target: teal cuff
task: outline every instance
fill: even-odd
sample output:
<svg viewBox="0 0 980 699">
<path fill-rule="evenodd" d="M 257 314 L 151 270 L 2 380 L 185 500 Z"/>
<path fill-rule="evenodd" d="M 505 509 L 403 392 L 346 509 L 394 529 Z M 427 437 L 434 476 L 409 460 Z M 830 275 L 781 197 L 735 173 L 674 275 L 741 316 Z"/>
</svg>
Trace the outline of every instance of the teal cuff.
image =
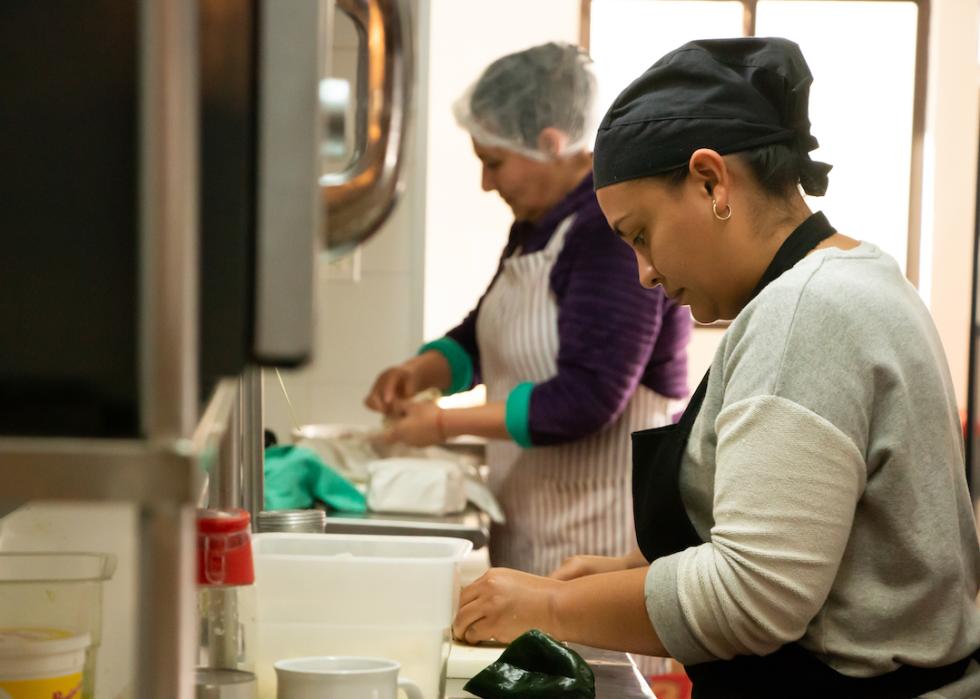
<svg viewBox="0 0 980 699">
<path fill-rule="evenodd" d="M 525 448 L 529 448 L 533 446 L 531 439 L 529 426 L 530 408 L 530 399 L 535 385 L 531 382 L 525 382 L 519 384 L 511 391 L 506 400 L 505 417 L 505 425 L 509 434 L 518 445 Z"/>
<path fill-rule="evenodd" d="M 449 395 L 470 389 L 473 383 L 474 372 L 472 359 L 463 347 L 456 341 L 449 337 L 443 337 L 423 345 L 419 350 L 418 355 L 430 350 L 436 351 L 444 356 L 449 365 L 451 373 L 451 384 L 445 395 Z"/>
</svg>

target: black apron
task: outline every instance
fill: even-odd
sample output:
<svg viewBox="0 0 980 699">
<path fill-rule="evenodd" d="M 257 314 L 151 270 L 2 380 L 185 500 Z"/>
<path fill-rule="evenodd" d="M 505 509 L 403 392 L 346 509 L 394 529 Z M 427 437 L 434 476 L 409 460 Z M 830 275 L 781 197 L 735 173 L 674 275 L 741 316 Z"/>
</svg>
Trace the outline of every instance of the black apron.
<svg viewBox="0 0 980 699">
<path fill-rule="evenodd" d="M 953 682 L 963 675 L 970 658 L 943 667 L 927 668 L 903 666 L 890 673 L 870 678 L 855 678 L 837 672 L 796 643 L 791 643 L 766 656 L 737 656 L 731 660 L 706 662 L 685 667 L 693 685 L 692 699 L 755 699 L 792 697 L 830 699 L 910 699 Z M 689 519 L 680 495 L 679 477 L 682 460 L 691 430 L 703 403 L 708 382 L 706 373 L 677 424 L 638 432 L 632 434 L 634 519 L 638 544 L 648 562 L 704 543 Z M 823 214 L 817 212 L 801 224 L 781 246 L 752 294 L 753 298 L 772 281 L 801 260 L 820 243 L 835 232 Z"/>
</svg>

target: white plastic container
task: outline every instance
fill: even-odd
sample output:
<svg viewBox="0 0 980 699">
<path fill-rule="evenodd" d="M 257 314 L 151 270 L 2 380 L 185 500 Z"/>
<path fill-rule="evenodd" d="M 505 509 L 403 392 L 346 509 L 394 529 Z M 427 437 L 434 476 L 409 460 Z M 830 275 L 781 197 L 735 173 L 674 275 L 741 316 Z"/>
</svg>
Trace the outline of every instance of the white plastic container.
<svg viewBox="0 0 980 699">
<path fill-rule="evenodd" d="M 90 640 L 85 656 L 84 683 L 81 694 L 82 699 L 95 699 L 94 683 L 99 645 L 101 641 L 103 584 L 111 578 L 115 568 L 115 556 L 104 554 L 62 553 L 0 552 L 0 628 L 8 629 L 27 628 L 42 628 L 69 631 L 73 635 L 87 635 Z"/>
<path fill-rule="evenodd" d="M 467 503 L 467 496 L 464 475 L 459 465 L 453 461 L 407 457 L 373 460 L 367 467 L 370 477 L 367 492 L 367 502 L 369 510 L 377 512 L 411 513 L 435 515 L 453 514 L 464 511 Z"/>
<path fill-rule="evenodd" d="M 34 699 L 38 697 L 76 697 L 81 696 L 86 653 L 90 643 L 90 636 L 57 629 L 41 628 L 0 628 L 0 696 L 4 699 Z"/>
<path fill-rule="evenodd" d="M 0 584 L 0 627 L 43 626 L 89 633 L 92 639 L 85 676 L 86 694 L 101 699 L 135 699 L 133 676 L 135 670 L 137 626 L 133 621 L 138 611 L 138 508 L 133 503 L 113 502 L 78 502 L 32 501 L 0 520 L 0 551 L 30 551 L 56 553 L 96 551 L 111 554 L 118 564 L 110 578 L 95 585 L 84 581 L 77 589 L 99 590 L 98 598 L 86 593 L 86 598 L 70 603 L 92 614 L 79 626 L 62 614 L 39 614 L 37 607 L 42 605 L 51 612 L 71 598 L 61 594 L 68 587 L 59 585 L 60 589 L 45 585 L 43 595 L 31 603 L 22 599 L 21 594 Z M 10 578 L 11 563 L 0 557 L 0 582 Z M 11 599 L 12 593 L 16 612 L 15 618 L 8 617 L 3 600 Z M 73 563 L 68 568 L 72 577 L 90 566 Z M 109 569 L 102 567 L 103 576 L 110 575 Z M 102 628 L 112 631 L 102 636 Z"/>
<path fill-rule="evenodd" d="M 403 675 L 414 679 L 427 699 L 442 699 L 453 617 L 456 610 L 460 585 L 460 565 L 472 546 L 469 541 L 449 538 L 323 534 L 267 534 L 254 535 L 253 548 L 256 578 L 256 669 L 259 699 L 275 699 L 274 661 L 290 658 L 320 655 L 361 655 L 388 658 L 401 663 Z"/>
</svg>

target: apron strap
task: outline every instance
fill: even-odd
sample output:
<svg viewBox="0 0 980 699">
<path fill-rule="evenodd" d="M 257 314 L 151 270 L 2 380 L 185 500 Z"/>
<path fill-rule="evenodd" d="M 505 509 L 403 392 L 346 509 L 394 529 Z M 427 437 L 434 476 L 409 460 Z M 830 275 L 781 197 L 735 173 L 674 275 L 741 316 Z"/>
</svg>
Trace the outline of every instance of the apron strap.
<svg viewBox="0 0 980 699">
<path fill-rule="evenodd" d="M 544 250 L 545 254 L 555 256 L 563 249 L 564 245 L 565 239 L 575 220 L 577 214 L 573 213 L 558 224 L 552 236 Z"/>
</svg>

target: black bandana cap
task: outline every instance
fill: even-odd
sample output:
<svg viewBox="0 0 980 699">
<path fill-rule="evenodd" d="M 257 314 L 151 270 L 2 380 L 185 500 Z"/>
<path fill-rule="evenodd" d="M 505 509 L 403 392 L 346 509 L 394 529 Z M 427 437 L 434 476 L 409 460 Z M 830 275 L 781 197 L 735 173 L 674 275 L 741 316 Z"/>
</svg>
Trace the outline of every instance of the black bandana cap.
<svg viewBox="0 0 980 699">
<path fill-rule="evenodd" d="M 794 147 L 800 159 L 801 184 L 806 194 L 823 195 L 827 190 L 830 165 L 810 159 L 809 153 L 819 145 L 810 132 L 808 109 L 809 91 L 813 78 L 798 45 L 784 38 L 740 38 L 691 41 L 661 58 L 617 97 L 600 124 L 594 150 L 594 183 L 596 189 L 627 180 L 659 175 L 686 166 L 695 149 L 710 148 L 724 155 L 782 142 Z"/>
</svg>

